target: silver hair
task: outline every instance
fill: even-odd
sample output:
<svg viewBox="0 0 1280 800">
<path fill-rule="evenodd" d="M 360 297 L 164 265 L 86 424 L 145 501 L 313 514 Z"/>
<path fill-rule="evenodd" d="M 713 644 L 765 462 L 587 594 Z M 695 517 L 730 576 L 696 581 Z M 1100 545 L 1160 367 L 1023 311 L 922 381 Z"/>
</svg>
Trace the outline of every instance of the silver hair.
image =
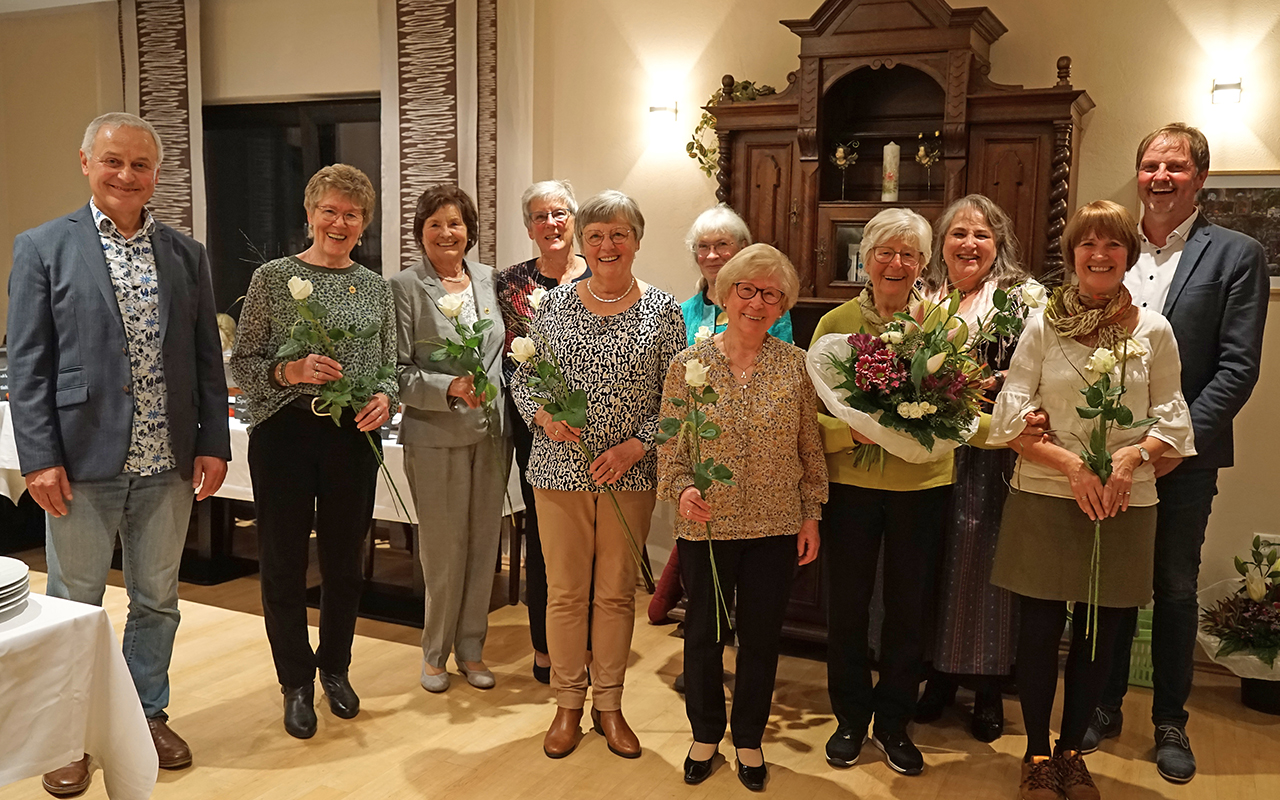
<svg viewBox="0 0 1280 800">
<path fill-rule="evenodd" d="M 92 156 L 94 143 L 97 135 L 103 127 L 112 128 L 129 127 L 144 130 L 152 136 L 157 152 L 157 166 L 163 162 L 164 150 L 160 135 L 150 123 L 135 115 L 124 112 L 109 112 L 98 117 L 91 121 L 86 129 L 81 146 L 81 150 L 87 156 Z"/>
<path fill-rule="evenodd" d="M 970 194 L 954 202 L 945 209 L 935 222 L 935 235 L 934 252 L 922 276 L 924 283 L 929 290 L 936 291 L 947 289 L 949 285 L 949 272 L 942 255 L 943 243 L 954 220 L 962 211 L 973 210 L 983 218 L 985 226 L 991 230 L 996 246 L 995 258 L 986 280 L 995 280 L 998 287 L 1003 289 L 1025 280 L 1030 276 L 1020 264 L 1018 244 L 1011 219 L 994 201 L 981 194 Z"/>
<path fill-rule="evenodd" d="M 863 263 L 871 263 L 871 251 L 891 239 L 897 238 L 914 245 L 921 255 L 921 263 L 928 263 L 932 252 L 932 230 L 927 220 L 917 213 L 905 208 L 889 208 L 878 213 L 866 224 L 860 246 L 860 253 Z"/>
<path fill-rule="evenodd" d="M 752 237 L 746 222 L 731 208 L 725 204 L 720 204 L 702 212 L 695 220 L 686 236 L 685 243 L 691 253 L 696 253 L 697 244 L 703 238 L 716 234 L 723 234 L 733 238 L 740 250 L 752 244 Z M 699 274 L 696 290 L 701 293 L 707 286 L 706 279 Z"/>
<path fill-rule="evenodd" d="M 636 202 L 626 194 L 616 190 L 604 190 L 587 201 L 580 207 L 577 216 L 576 238 L 579 248 L 583 248 L 583 231 L 589 225 L 599 223 L 607 223 L 619 218 L 624 219 L 634 232 L 637 244 L 643 237 L 645 221 Z"/>
<path fill-rule="evenodd" d="M 521 204 L 524 223 L 527 229 L 532 227 L 533 221 L 529 207 L 535 200 L 558 200 L 563 203 L 572 216 L 577 216 L 578 208 L 571 184 L 568 180 L 546 180 L 537 182 L 527 188 L 521 198 Z"/>
</svg>

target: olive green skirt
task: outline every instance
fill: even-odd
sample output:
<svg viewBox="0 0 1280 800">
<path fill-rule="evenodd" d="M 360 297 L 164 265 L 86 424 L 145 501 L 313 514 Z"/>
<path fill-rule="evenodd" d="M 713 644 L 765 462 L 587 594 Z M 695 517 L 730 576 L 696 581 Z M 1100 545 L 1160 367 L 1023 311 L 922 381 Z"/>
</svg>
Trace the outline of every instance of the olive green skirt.
<svg viewBox="0 0 1280 800">
<path fill-rule="evenodd" d="M 990 583 L 1021 595 L 1050 600 L 1088 602 L 1089 575 L 1096 527 L 1081 510 L 1074 500 L 1012 491 L 1005 503 Z M 1101 523 L 1098 605 L 1119 608 L 1145 605 L 1152 600 L 1156 507 L 1131 508 Z"/>
</svg>

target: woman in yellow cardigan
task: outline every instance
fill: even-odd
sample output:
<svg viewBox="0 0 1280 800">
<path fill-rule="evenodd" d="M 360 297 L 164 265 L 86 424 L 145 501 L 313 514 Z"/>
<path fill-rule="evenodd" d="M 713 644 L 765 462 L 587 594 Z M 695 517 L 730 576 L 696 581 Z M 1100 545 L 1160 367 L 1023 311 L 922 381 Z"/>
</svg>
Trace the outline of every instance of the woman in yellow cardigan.
<svg viewBox="0 0 1280 800">
<path fill-rule="evenodd" d="M 911 776 L 921 773 L 924 759 L 907 734 L 907 724 L 914 714 L 922 665 L 923 629 L 953 472 L 953 459 L 950 453 L 936 461 L 913 465 L 885 452 L 882 468 L 855 466 L 854 450 L 876 444 L 834 417 L 819 414 L 829 477 L 829 503 L 823 520 L 821 557 L 828 611 L 828 690 L 838 727 L 825 746 L 828 763 L 847 768 L 857 762 L 871 722 L 873 739 L 895 771 Z M 914 286 L 931 253 L 931 231 L 928 221 L 910 210 L 893 208 L 882 211 L 866 224 L 859 252 L 871 281 L 859 296 L 821 317 L 812 341 L 831 333 L 882 333 L 895 314 L 922 301 Z M 868 659 L 869 610 L 882 541 L 884 552 L 883 588 L 885 617 L 879 648 L 879 682 L 873 687 Z"/>
</svg>

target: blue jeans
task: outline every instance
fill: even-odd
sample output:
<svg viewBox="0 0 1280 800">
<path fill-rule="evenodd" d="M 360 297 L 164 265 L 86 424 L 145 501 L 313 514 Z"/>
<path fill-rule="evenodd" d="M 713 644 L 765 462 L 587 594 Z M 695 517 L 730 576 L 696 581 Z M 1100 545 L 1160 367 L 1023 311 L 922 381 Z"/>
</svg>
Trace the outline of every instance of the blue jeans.
<svg viewBox="0 0 1280 800">
<path fill-rule="evenodd" d="M 1185 708 L 1192 686 L 1193 662 L 1199 613 L 1197 595 L 1201 550 L 1213 500 L 1217 493 L 1217 469 L 1191 470 L 1179 468 L 1157 480 L 1158 497 L 1154 574 L 1154 605 L 1152 625 L 1153 702 L 1152 719 L 1154 724 L 1171 723 L 1185 726 L 1188 718 Z M 1135 608 L 1127 610 L 1113 656 L 1111 675 L 1099 704 L 1104 708 L 1120 709 L 1128 686 L 1131 646 L 1138 615 Z"/>
<path fill-rule="evenodd" d="M 170 698 L 168 672 L 178 621 L 178 574 L 194 495 L 191 485 L 173 469 L 150 477 L 128 472 L 107 480 L 71 482 L 72 499 L 67 502 L 68 514 L 58 519 L 47 515 L 47 595 L 101 606 L 118 532 L 121 544 L 123 571 L 129 602 L 122 649 L 146 717 L 168 719 L 164 711 Z"/>
</svg>

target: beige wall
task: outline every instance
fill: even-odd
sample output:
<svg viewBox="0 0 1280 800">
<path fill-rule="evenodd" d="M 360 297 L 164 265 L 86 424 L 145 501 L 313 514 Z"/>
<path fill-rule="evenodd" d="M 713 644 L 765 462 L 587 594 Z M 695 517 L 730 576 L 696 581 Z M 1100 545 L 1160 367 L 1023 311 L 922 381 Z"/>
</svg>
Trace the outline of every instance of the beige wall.
<svg viewBox="0 0 1280 800">
<path fill-rule="evenodd" d="M 118 109 L 122 102 L 119 49 L 116 33 L 116 3 L 109 2 L 59 9 L 6 14 L 0 17 L 0 176 L 0 282 L 5 288 L 0 306 L 0 331 L 7 320 L 7 283 L 12 260 L 12 241 L 17 234 L 86 203 L 90 191 L 78 163 L 78 150 L 85 126 L 100 113 Z"/>
</svg>

